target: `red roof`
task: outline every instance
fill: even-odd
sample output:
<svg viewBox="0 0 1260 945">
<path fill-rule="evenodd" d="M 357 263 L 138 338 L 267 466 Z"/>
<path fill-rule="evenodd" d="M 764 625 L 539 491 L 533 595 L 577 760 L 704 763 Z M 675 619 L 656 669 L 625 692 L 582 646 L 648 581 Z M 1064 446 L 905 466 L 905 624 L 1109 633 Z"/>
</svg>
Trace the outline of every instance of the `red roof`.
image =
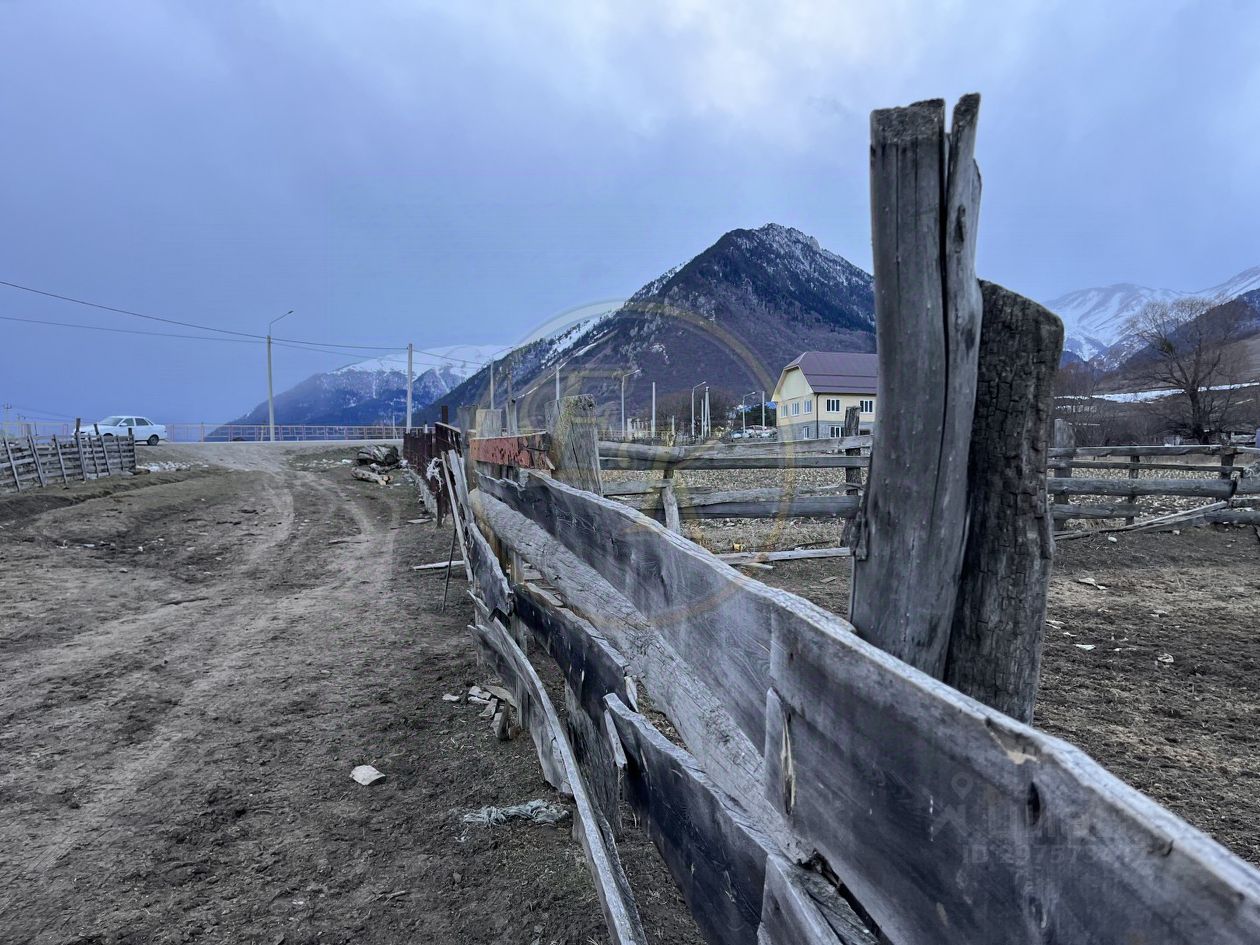
<svg viewBox="0 0 1260 945">
<path fill-rule="evenodd" d="M 811 351 L 803 353 L 787 365 L 785 369 L 799 368 L 815 393 L 875 394 L 877 390 L 878 356 L 874 354 L 847 352 L 825 352 Z"/>
</svg>

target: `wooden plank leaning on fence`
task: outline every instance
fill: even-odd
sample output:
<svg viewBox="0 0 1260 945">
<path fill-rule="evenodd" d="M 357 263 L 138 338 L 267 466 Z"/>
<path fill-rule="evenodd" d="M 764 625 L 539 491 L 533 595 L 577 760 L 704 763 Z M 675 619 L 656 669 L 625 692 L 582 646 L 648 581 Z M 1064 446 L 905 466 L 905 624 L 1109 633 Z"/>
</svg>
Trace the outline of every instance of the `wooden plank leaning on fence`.
<svg viewBox="0 0 1260 945">
<path fill-rule="evenodd" d="M 491 664 L 513 691 L 525 722 L 533 737 L 548 781 L 558 790 L 572 797 L 576 810 L 574 827 L 588 864 L 613 945 L 648 945 L 628 879 L 618 859 L 615 846 L 606 840 L 597 811 L 587 791 L 556 711 L 540 679 L 527 658 L 498 619 L 488 616 L 483 611 L 470 629 Z"/>
<path fill-rule="evenodd" d="M 38 446 L 33 434 L 28 433 L 28 443 L 36 472 L 39 484 L 42 488 L 47 485 L 47 481 L 41 460 L 40 459 Z"/>
<path fill-rule="evenodd" d="M 22 482 L 13 456 L 9 437 L 4 435 L 0 435 L 0 439 L 3 439 L 8 464 L 16 491 L 22 491 Z"/>
<path fill-rule="evenodd" d="M 51 446 L 55 452 L 58 463 L 63 484 L 68 483 L 68 479 L 65 462 L 60 441 L 55 434 L 50 439 Z"/>
<path fill-rule="evenodd" d="M 967 532 L 967 466 L 975 401 L 982 304 L 973 264 L 981 182 L 973 159 L 979 96 L 965 96 L 954 111 L 954 128 L 947 142 L 943 102 L 937 100 L 871 114 L 871 193 L 877 334 L 897 342 L 879 345 L 878 398 L 881 425 L 873 449 L 862 511 L 855 529 L 851 617 L 861 636 L 918 668 L 937 676 L 943 671 Z"/>
</svg>

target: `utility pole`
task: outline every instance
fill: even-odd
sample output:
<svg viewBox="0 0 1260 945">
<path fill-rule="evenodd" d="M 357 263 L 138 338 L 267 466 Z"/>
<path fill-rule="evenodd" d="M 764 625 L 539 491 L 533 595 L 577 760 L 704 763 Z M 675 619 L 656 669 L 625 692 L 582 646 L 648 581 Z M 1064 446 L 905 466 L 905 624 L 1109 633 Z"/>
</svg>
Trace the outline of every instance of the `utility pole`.
<svg viewBox="0 0 1260 945">
<path fill-rule="evenodd" d="M 272 367 L 272 338 L 271 331 L 275 323 L 294 312 L 290 310 L 269 322 L 266 340 L 267 366 L 268 409 L 269 419 L 269 441 L 275 443 L 275 424 Z"/>
<path fill-rule="evenodd" d="M 513 378 L 514 356 L 509 354 L 507 368 L 507 411 L 506 424 L 508 434 L 514 434 L 517 432 L 516 425 L 516 403 L 513 394 Z"/>
<path fill-rule="evenodd" d="M 405 428 L 406 432 L 411 432 L 412 428 L 413 376 L 413 358 L 414 346 L 409 341 L 407 351 L 407 377 L 406 400 L 406 419 Z"/>
<path fill-rule="evenodd" d="M 766 425 L 766 403 L 765 392 L 763 389 L 760 393 L 761 403 L 761 425 L 764 429 Z"/>
<path fill-rule="evenodd" d="M 560 365 L 557 363 L 555 371 L 555 400 L 558 405 L 561 398 L 560 369 Z"/>
<path fill-rule="evenodd" d="M 691 387 L 690 397 L 691 413 L 691 420 L 689 430 L 689 435 L 694 439 L 696 435 L 695 393 L 696 389 L 706 386 L 706 381 Z"/>
<path fill-rule="evenodd" d="M 0 438 L 6 437 L 8 433 L 9 423 L 9 413 L 13 406 L 12 404 L 6 402 L 2 405 L 3 411 L 3 425 L 0 429 Z"/>
<path fill-rule="evenodd" d="M 489 363 L 490 379 L 490 404 L 489 406 L 491 410 L 495 410 L 495 359 L 492 358 Z"/>
<path fill-rule="evenodd" d="M 652 382 L 651 416 L 650 423 L 650 437 L 654 440 L 656 436 L 656 382 Z"/>
<path fill-rule="evenodd" d="M 640 368 L 629 372 L 624 372 L 620 375 L 621 385 L 621 427 L 623 439 L 627 438 L 628 431 L 625 412 L 625 382 L 627 377 L 636 375 L 640 373 Z"/>
<path fill-rule="evenodd" d="M 711 424 L 710 401 L 710 388 L 706 385 L 704 391 L 704 405 L 703 434 L 705 438 L 709 437 L 712 431 Z"/>
<path fill-rule="evenodd" d="M 746 438 L 747 424 L 746 422 L 747 410 L 745 403 L 747 396 L 756 396 L 759 392 L 754 390 L 749 392 L 741 397 L 741 404 L 742 426 L 743 431 Z M 763 400 L 762 409 L 763 423 L 764 426 L 764 397 Z"/>
</svg>

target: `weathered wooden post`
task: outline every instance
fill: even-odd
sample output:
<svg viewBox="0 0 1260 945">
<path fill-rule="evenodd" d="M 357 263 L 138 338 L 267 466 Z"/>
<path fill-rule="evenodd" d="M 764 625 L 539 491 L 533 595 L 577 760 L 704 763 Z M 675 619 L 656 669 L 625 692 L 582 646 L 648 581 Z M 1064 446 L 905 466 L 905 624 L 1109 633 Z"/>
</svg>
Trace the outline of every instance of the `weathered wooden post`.
<svg viewBox="0 0 1260 945">
<path fill-rule="evenodd" d="M 51 444 L 56 453 L 63 484 L 68 483 L 68 479 L 64 459 L 60 442 L 57 436 L 54 434 L 51 438 Z"/>
<path fill-rule="evenodd" d="M 9 437 L 4 433 L 0 433 L 0 439 L 3 439 L 7 459 L 14 483 L 15 488 L 18 492 L 22 491 L 22 483 L 12 454 Z"/>
<path fill-rule="evenodd" d="M 599 463 L 597 427 L 594 398 L 589 395 L 565 396 L 560 402 L 550 430 L 549 459 L 554 467 L 553 478 L 577 488 L 602 495 L 602 482 Z"/>
<path fill-rule="evenodd" d="M 28 444 L 32 457 L 34 463 L 38 481 L 41 487 L 47 486 L 47 482 L 42 463 L 39 456 L 38 446 L 35 439 L 33 432 L 28 431 L 27 436 Z"/>
<path fill-rule="evenodd" d="M 850 619 L 861 637 L 938 678 L 944 666 L 967 530 L 967 477 L 981 320 L 981 296 L 973 265 L 981 181 L 973 158 L 979 97 L 968 94 L 955 107 L 952 133 L 946 136 L 943 101 L 937 100 L 872 113 L 871 191 L 876 311 L 879 362 L 878 397 L 880 412 L 855 545 Z"/>
<path fill-rule="evenodd" d="M 860 406 L 850 406 L 846 411 L 842 433 L 843 437 L 854 437 L 860 434 Z M 861 470 L 856 467 L 845 467 L 846 494 L 856 493 L 860 491 L 861 481 Z M 845 456 L 861 456 L 861 448 L 846 448 Z"/>
<path fill-rule="evenodd" d="M 969 461 L 968 506 L 970 521 L 953 623 L 950 631 L 944 680 L 961 691 L 1022 721 L 1031 721 L 1037 687 L 1043 637 L 1047 587 L 1053 556 L 1053 516 L 1047 500 L 1046 469 L 1054 400 L 1053 382 L 1062 347 L 1063 323 L 1046 309 L 997 285 L 985 282 L 976 402 Z"/>
<path fill-rule="evenodd" d="M 1022 719 L 1030 719 L 1037 686 L 1047 586 L 1053 550 L 1053 521 L 1046 498 L 1047 445 L 1053 407 L 1053 378 L 1062 346 L 1062 323 L 1044 308 L 1003 288 L 976 280 L 974 262 L 980 181 L 974 158 L 978 96 L 963 96 L 954 112 L 952 132 L 945 138 L 943 102 L 933 101 L 872 114 L 872 203 L 879 363 L 878 398 L 880 413 L 855 546 L 851 619 L 861 637 L 979 700 Z"/>
</svg>

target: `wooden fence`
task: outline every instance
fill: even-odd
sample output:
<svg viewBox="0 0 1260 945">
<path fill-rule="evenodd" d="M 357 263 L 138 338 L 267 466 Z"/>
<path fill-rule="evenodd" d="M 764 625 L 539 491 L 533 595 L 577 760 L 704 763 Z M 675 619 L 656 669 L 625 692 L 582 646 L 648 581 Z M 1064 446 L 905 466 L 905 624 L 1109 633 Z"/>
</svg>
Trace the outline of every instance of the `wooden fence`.
<svg viewBox="0 0 1260 945">
<path fill-rule="evenodd" d="M 0 492 L 18 492 L 51 484 L 133 473 L 136 467 L 135 439 L 129 437 L 102 436 L 82 431 L 69 437 L 28 435 L 22 438 L 4 437 L 0 442 Z"/>
<path fill-rule="evenodd" d="M 1054 369 L 1063 337 L 1057 318 L 996 285 L 978 283 L 971 268 L 979 184 L 973 160 L 976 100 L 967 97 L 946 137 L 941 102 L 875 113 L 872 160 L 878 322 L 908 343 L 880 348 L 882 426 L 858 511 L 850 621 L 743 575 L 655 519 L 603 494 L 593 400 L 569 397 L 548 434 L 449 438 L 442 459 L 474 606 L 473 638 L 506 684 L 551 785 L 574 798 L 576 825 L 613 943 L 645 943 L 632 889 L 616 854 L 626 804 L 654 840 L 708 942 L 768 945 L 908 945 L 1181 943 L 1235 945 L 1260 941 L 1260 873 L 1066 743 L 1030 727 L 1052 540 L 1045 479 Z M 677 467 L 713 459 L 700 453 L 639 454 L 625 443 L 614 458 Z M 556 660 L 565 684 L 551 691 L 530 662 L 530 649 Z M 672 739 L 652 723 L 661 712 L 677 734 Z"/>
<path fill-rule="evenodd" d="M 720 518 L 855 517 L 860 504 L 861 470 L 869 468 L 872 436 L 864 435 L 801 443 L 745 445 L 714 445 L 684 448 L 605 442 L 598 444 L 602 469 L 654 472 L 650 478 L 605 483 L 603 492 L 665 522 L 675 509 L 679 520 Z M 1131 524 L 1144 510 L 1136 503 L 1140 497 L 1189 497 L 1215 501 L 1260 497 L 1260 476 L 1251 475 L 1247 460 L 1260 460 L 1256 450 L 1206 445 L 1184 446 L 1128 446 L 1049 449 L 1049 467 L 1055 474 L 1048 487 L 1056 501 L 1051 510 L 1056 523 L 1079 519 L 1124 519 Z M 843 469 L 846 477 L 829 486 L 803 485 L 749 489 L 679 488 L 674 478 L 677 470 Z M 1260 521 L 1260 512 L 1220 509 L 1205 513 L 1206 519 Z M 1126 471 L 1127 479 L 1073 475 L 1095 471 Z M 1071 499 L 1086 496 L 1120 498 L 1128 501 L 1080 503 Z M 1196 473 L 1194 478 L 1150 476 L 1160 472 Z M 1181 457 L 1216 459 L 1214 463 L 1172 462 Z"/>
</svg>

